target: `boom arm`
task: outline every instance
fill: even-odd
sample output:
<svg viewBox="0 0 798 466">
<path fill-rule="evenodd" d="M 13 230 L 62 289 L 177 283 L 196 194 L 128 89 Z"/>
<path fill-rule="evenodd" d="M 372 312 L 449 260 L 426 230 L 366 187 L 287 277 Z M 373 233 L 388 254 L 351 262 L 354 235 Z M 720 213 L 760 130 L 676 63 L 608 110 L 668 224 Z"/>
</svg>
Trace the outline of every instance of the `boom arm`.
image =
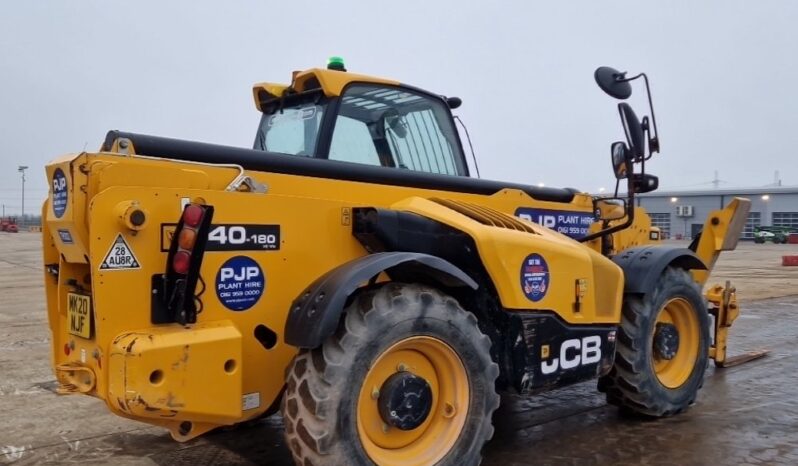
<svg viewBox="0 0 798 466">
<path fill-rule="evenodd" d="M 692 270 L 693 277 L 699 284 L 704 285 L 721 252 L 735 249 L 746 222 L 751 203 L 748 199 L 735 198 L 724 209 L 715 211 L 710 214 L 701 233 L 695 238 L 690 247 L 707 265 L 707 270 Z M 709 311 L 714 317 L 714 339 L 709 354 L 717 367 L 730 367 L 767 355 L 767 350 L 756 351 L 729 358 L 727 356 L 727 345 L 729 330 L 740 313 L 735 290 L 727 280 L 725 287 L 717 284 L 706 291 L 706 297 L 710 305 Z"/>
<path fill-rule="evenodd" d="M 706 270 L 693 270 L 692 274 L 697 283 L 704 286 L 721 252 L 735 249 L 746 222 L 751 203 L 748 199 L 735 197 L 725 208 L 711 212 L 700 234 L 694 239 L 689 248 L 706 264 Z"/>
</svg>

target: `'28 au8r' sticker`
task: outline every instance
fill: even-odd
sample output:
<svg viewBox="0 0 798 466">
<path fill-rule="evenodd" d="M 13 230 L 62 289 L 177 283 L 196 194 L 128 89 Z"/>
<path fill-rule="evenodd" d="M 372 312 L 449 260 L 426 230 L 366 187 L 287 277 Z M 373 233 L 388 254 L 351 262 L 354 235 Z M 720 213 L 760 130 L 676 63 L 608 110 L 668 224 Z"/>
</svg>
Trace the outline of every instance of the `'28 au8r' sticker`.
<svg viewBox="0 0 798 466">
<path fill-rule="evenodd" d="M 102 271 L 117 270 L 125 270 L 138 269 L 141 267 L 132 249 L 125 239 L 122 234 L 118 234 L 110 249 L 103 260 L 99 268 Z"/>
</svg>

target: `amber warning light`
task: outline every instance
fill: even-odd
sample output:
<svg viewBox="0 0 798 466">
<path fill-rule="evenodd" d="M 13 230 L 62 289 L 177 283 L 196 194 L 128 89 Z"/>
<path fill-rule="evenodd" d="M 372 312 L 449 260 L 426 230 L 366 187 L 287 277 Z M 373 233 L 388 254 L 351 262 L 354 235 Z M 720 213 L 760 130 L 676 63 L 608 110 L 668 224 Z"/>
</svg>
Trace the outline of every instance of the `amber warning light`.
<svg viewBox="0 0 798 466">
<path fill-rule="evenodd" d="M 189 204 L 185 209 L 182 218 L 183 227 L 178 234 L 177 249 L 172 259 L 172 268 L 174 272 L 184 275 L 188 273 L 191 264 L 192 252 L 195 245 L 200 225 L 205 214 L 205 210 L 201 206 L 194 204 Z"/>
</svg>

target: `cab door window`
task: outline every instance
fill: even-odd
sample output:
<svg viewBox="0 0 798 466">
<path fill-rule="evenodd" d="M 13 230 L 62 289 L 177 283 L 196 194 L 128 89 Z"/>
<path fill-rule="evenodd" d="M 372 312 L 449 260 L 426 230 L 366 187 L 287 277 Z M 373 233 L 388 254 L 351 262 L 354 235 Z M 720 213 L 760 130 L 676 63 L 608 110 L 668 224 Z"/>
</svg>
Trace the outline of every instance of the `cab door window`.
<svg viewBox="0 0 798 466">
<path fill-rule="evenodd" d="M 370 164 L 429 173 L 453 175 L 467 175 L 460 147 L 448 108 L 442 100 L 428 95 L 394 87 L 355 84 L 349 86 L 342 95 L 329 153 L 329 159 Z"/>
</svg>

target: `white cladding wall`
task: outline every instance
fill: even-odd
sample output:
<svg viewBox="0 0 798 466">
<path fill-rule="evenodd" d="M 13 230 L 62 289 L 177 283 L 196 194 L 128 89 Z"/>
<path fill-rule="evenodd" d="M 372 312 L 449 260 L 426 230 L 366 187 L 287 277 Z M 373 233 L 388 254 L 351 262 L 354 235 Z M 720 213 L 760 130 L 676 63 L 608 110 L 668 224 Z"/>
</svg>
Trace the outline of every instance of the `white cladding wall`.
<svg viewBox="0 0 798 466">
<path fill-rule="evenodd" d="M 749 219 L 750 223 L 743 234 L 743 238 L 749 238 L 753 225 L 773 225 L 773 213 L 792 213 L 788 216 L 781 215 L 777 218 L 791 217 L 798 214 L 798 191 L 785 193 L 764 193 L 760 192 L 743 194 L 718 194 L 708 191 L 701 193 L 690 192 L 683 194 L 678 192 L 664 193 L 660 195 L 656 193 L 637 197 L 637 205 L 644 207 L 649 213 L 660 214 L 669 214 L 669 223 L 670 237 L 691 238 L 702 226 L 711 211 L 719 209 L 732 200 L 735 196 L 750 199 L 752 203 Z M 676 215 L 677 206 L 689 206 L 693 206 L 693 215 L 689 217 L 680 217 Z M 767 200 L 762 198 L 767 195 Z M 664 215 L 658 217 L 664 219 Z"/>
</svg>

